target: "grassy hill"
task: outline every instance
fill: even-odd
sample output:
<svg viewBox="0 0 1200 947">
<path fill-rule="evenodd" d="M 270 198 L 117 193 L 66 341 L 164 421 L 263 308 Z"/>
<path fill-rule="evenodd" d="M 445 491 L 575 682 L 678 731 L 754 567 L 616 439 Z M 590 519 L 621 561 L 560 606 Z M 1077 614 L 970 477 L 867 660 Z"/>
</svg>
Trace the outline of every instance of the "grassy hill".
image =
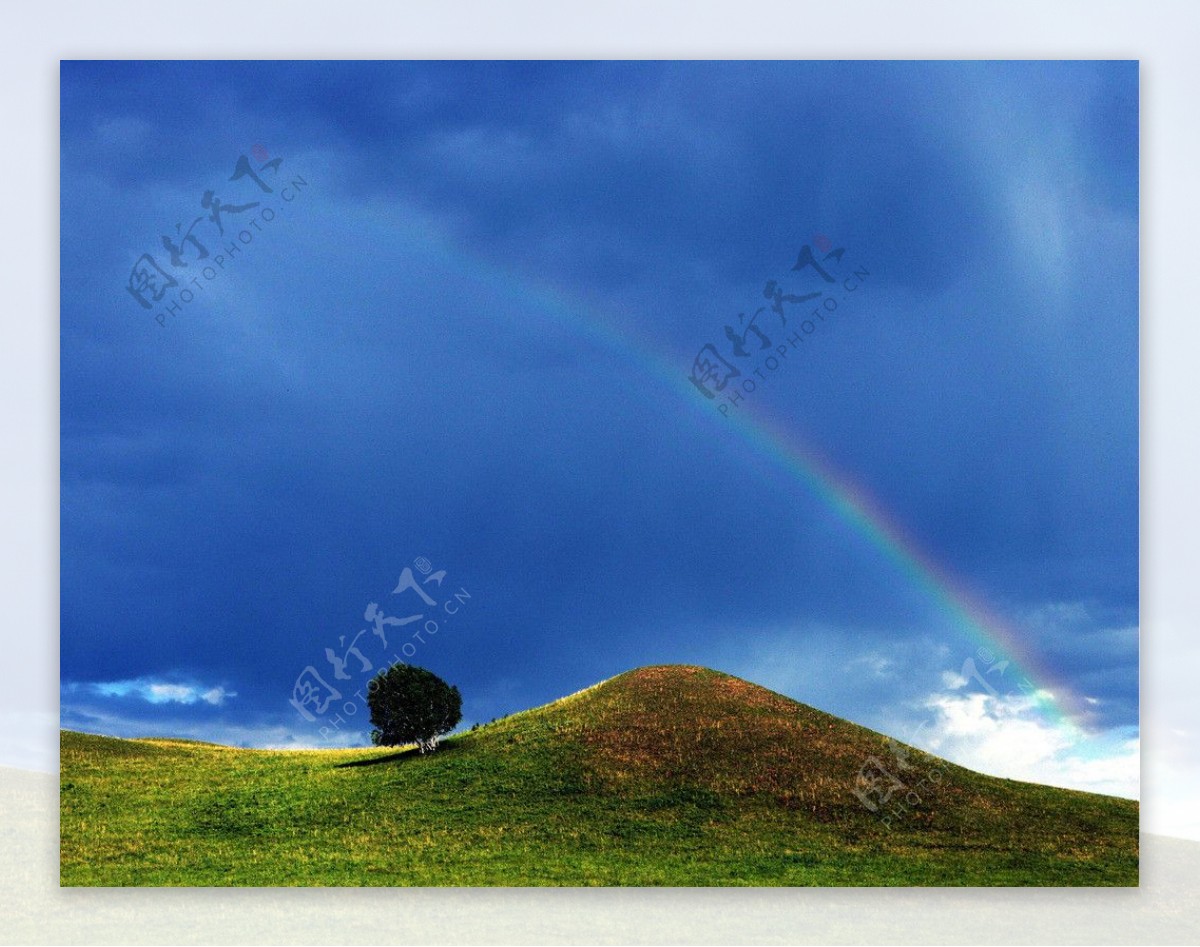
<svg viewBox="0 0 1200 947">
<path fill-rule="evenodd" d="M 631 671 L 570 697 L 452 738 L 430 756 L 384 748 L 328 751 L 258 751 L 176 740 L 123 740 L 63 731 L 61 749 L 61 880 L 64 885 L 1132 885 L 1138 884 L 1138 803 L 984 776 L 912 749 L 901 774 L 883 736 L 734 677 L 697 667 L 663 666 Z M 913 786 L 929 772 L 941 773 L 888 827 L 852 794 L 859 769 L 873 755 Z"/>
</svg>

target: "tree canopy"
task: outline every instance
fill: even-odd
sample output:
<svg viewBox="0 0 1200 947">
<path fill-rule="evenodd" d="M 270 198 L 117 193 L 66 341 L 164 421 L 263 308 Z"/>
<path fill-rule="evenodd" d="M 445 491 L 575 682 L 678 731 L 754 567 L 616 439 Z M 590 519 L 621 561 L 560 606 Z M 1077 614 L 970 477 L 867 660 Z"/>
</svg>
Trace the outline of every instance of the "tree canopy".
<svg viewBox="0 0 1200 947">
<path fill-rule="evenodd" d="M 435 750 L 440 737 L 454 728 L 461 719 L 461 695 L 458 689 L 426 669 L 406 664 L 397 664 L 377 675 L 368 686 L 368 700 L 373 728 L 371 737 L 374 744 L 389 746 L 415 743 L 422 754 Z"/>
</svg>

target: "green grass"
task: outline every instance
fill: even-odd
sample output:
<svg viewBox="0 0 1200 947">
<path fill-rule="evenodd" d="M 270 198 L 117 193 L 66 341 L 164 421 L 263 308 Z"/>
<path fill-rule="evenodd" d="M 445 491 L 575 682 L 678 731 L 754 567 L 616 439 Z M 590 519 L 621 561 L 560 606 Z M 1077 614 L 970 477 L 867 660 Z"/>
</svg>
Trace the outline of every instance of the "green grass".
<svg viewBox="0 0 1200 947">
<path fill-rule="evenodd" d="M 326 751 L 258 751 L 176 740 L 124 740 L 64 731 L 61 738 L 61 882 L 65 885 L 1136 885 L 1138 881 L 1138 804 L 1132 801 L 986 777 L 912 749 L 913 773 L 941 770 L 942 782 L 888 829 L 852 795 L 855 775 L 867 756 L 892 761 L 880 735 L 730 676 L 699 668 L 672 666 L 634 670 L 579 694 L 452 738 L 431 756 L 385 748 Z"/>
</svg>

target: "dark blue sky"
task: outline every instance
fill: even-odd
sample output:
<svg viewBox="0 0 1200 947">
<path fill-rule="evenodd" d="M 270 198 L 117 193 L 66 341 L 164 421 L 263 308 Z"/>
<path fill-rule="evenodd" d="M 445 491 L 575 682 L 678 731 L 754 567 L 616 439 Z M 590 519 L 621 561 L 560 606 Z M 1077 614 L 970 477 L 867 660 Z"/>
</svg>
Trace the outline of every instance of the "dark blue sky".
<svg viewBox="0 0 1200 947">
<path fill-rule="evenodd" d="M 417 556 L 448 573 L 433 598 L 466 587 L 471 599 L 411 658 L 462 687 L 466 720 L 484 720 L 552 699 L 639 664 L 687 662 L 715 666 L 899 736 L 922 725 L 932 747 L 983 769 L 1114 790 L 1137 730 L 1138 510 L 1138 64 L 1130 63 L 206 63 L 65 63 L 62 68 L 62 697 L 64 726 L 126 735 L 172 733 L 257 746 L 329 743 L 287 703 L 306 665 L 349 694 L 366 680 L 353 657 L 339 683 L 324 652 L 361 631 L 368 602 L 400 618 L 418 611 L 415 593 L 390 594 Z M 1092 708 L 1073 736 L 1013 696 L 1016 666 L 992 696 L 954 677 L 978 645 L 951 615 L 808 486 L 735 428 L 763 422 L 816 449 L 872 496 L 930 557 L 977 592 L 1019 632 L 1022 653 L 1072 705 Z M 794 294 L 824 288 L 815 273 L 790 267 L 819 234 L 846 251 L 839 266 L 871 275 L 728 420 L 686 381 L 697 351 L 710 341 L 734 364 L 722 327 L 761 306 L 768 279 Z M 143 252 L 180 283 L 145 310 L 126 288 Z M 243 230 L 251 239 L 209 280 L 200 275 Z M 270 191 L 230 177 L 244 154 Z M 194 300 L 156 322 L 187 281 L 198 277 Z M 201 202 L 207 190 L 224 204 L 222 238 Z M 336 733 L 336 743 L 360 740 L 365 711 Z M 374 664 L 385 654 L 369 630 L 357 644 Z M 1042 758 L 1018 758 L 1031 733 L 1044 741 Z M 779 319 L 768 310 L 757 321 L 780 344 Z M 172 267 L 162 236 L 172 236 L 186 266 Z"/>
</svg>

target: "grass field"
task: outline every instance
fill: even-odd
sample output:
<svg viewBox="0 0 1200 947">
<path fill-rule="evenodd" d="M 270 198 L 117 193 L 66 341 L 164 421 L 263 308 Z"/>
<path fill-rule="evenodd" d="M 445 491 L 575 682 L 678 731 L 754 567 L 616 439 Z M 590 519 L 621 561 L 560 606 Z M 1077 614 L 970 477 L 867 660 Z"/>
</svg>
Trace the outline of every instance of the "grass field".
<svg viewBox="0 0 1200 947">
<path fill-rule="evenodd" d="M 868 756 L 891 761 L 883 736 L 728 675 L 700 668 L 669 666 L 634 670 L 570 697 L 451 738 L 432 756 L 390 749 L 285 752 L 250 750 L 176 740 L 125 740 L 63 731 L 61 747 L 61 880 L 63 885 L 869 885 L 1136 885 L 1138 881 L 1138 806 L 1136 802 L 983 776 L 912 749 L 909 775 L 940 771 L 941 781 L 887 827 L 852 794 L 856 774 Z"/>
</svg>

